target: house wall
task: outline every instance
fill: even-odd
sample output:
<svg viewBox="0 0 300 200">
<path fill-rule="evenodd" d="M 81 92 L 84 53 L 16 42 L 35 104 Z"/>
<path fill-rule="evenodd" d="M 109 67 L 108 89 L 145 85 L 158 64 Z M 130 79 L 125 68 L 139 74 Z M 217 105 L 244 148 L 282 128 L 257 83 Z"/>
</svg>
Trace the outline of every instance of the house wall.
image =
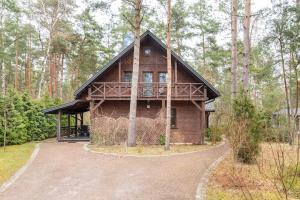
<svg viewBox="0 0 300 200">
<path fill-rule="evenodd" d="M 141 42 L 140 59 L 139 78 L 139 82 L 143 82 L 143 72 L 153 72 L 153 82 L 159 82 L 159 72 L 167 72 L 167 66 L 166 53 L 159 47 L 154 43 L 149 40 Z M 127 55 L 123 56 L 120 60 L 115 63 L 100 76 L 94 82 L 124 82 L 124 72 L 128 71 L 132 72 L 133 62 L 133 51 L 130 51 Z M 177 83 L 199 83 L 199 81 L 189 72 L 187 70 L 182 64 L 178 62 L 177 65 Z M 172 58 L 172 82 L 176 82 L 175 76 L 175 60 L 176 59 Z M 88 95 L 87 88 L 80 96 L 81 99 L 87 99 Z M 151 55 L 147 57 L 144 53 L 145 48 L 151 48 Z M 121 66 L 119 70 L 119 61 Z"/>
<path fill-rule="evenodd" d="M 171 143 L 192 143 L 197 144 L 200 142 L 201 134 L 202 134 L 200 125 L 201 123 L 201 113 L 199 109 L 193 104 L 189 101 L 173 101 L 172 104 L 172 108 L 176 108 L 176 128 L 172 128 L 171 133 Z M 117 119 L 120 117 L 124 117 L 128 118 L 130 101 L 106 101 L 98 107 L 97 116 L 105 116 Z M 138 101 L 137 110 L 137 118 L 149 118 L 153 119 L 159 116 L 162 111 L 162 101 L 149 101 L 150 108 L 147 108 L 147 101 Z M 152 133 L 155 135 L 163 134 L 164 132 L 160 133 Z"/>
</svg>

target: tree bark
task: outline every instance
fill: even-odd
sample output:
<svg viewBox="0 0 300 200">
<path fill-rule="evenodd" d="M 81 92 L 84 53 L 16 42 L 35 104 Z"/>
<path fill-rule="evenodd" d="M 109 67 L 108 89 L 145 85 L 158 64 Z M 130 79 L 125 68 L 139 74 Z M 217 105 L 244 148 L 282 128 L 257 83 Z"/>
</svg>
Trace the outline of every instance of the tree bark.
<svg viewBox="0 0 300 200">
<path fill-rule="evenodd" d="M 289 92 L 287 82 L 286 73 L 284 57 L 283 47 L 283 43 L 282 38 L 279 38 L 280 52 L 281 59 L 281 63 L 283 74 L 284 84 L 285 92 L 285 96 L 287 108 L 287 112 L 288 126 L 288 130 L 290 138 L 289 139 L 289 143 L 292 144 L 291 130 L 290 109 Z"/>
<path fill-rule="evenodd" d="M 251 14 L 251 0 L 244 0 L 245 4 L 245 11 L 243 28 L 244 30 L 244 46 L 243 65 L 243 84 L 244 92 L 247 93 L 248 93 L 249 87 L 249 71 L 250 53 L 250 32 Z"/>
<path fill-rule="evenodd" d="M 238 0 L 232 0 L 231 4 L 231 60 L 231 97 L 232 101 L 235 97 L 236 99 L 237 89 L 237 64 L 238 60 L 237 55 L 237 16 Z"/>
<path fill-rule="evenodd" d="M 205 35 L 203 30 L 202 35 L 202 46 L 203 60 L 203 66 L 204 70 L 206 66 L 206 59 L 205 55 L 206 57 L 205 43 Z"/>
<path fill-rule="evenodd" d="M 27 58 L 25 68 L 25 87 L 29 94 L 32 95 L 31 86 L 31 77 L 32 69 L 31 71 L 32 66 L 31 49 L 32 38 L 32 34 L 30 33 L 29 33 L 28 50 L 27 54 Z"/>
<path fill-rule="evenodd" d="M 19 34 L 20 33 L 16 32 L 15 48 L 15 81 L 14 79 L 15 83 L 14 81 L 15 89 L 18 91 L 20 89 L 19 80 L 20 77 L 19 72 L 19 41 L 18 36 L 19 38 Z"/>
<path fill-rule="evenodd" d="M 172 80 L 172 72 L 171 53 L 171 33 L 172 19 L 172 15 L 171 0 L 168 0 L 168 4 L 167 31 L 167 98 L 166 117 L 166 131 L 165 146 L 165 150 L 169 150 L 170 148 L 170 143 L 171 125 L 171 92 L 172 86 L 171 88 Z"/>
<path fill-rule="evenodd" d="M 131 95 L 130 106 L 129 119 L 127 145 L 130 147 L 136 146 L 136 118 L 137 98 L 138 83 L 139 69 L 140 49 L 140 32 L 141 14 L 142 0 L 135 0 L 135 4 L 134 7 L 135 11 L 134 24 L 134 45 L 133 66 L 132 78 Z"/>
<path fill-rule="evenodd" d="M 63 85 L 64 71 L 63 73 L 64 67 L 64 53 L 62 53 L 61 60 L 60 76 L 60 98 L 63 99 Z"/>
</svg>

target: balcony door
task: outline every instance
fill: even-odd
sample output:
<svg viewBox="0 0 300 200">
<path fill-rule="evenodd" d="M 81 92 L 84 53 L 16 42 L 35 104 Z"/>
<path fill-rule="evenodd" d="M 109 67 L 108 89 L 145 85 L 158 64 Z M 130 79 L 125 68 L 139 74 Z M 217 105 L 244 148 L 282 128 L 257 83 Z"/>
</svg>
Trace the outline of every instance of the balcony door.
<svg viewBox="0 0 300 200">
<path fill-rule="evenodd" d="M 143 92 L 144 96 L 149 97 L 153 95 L 153 89 L 152 85 L 153 81 L 153 73 L 151 72 L 144 72 L 143 75 L 143 83 L 144 81 L 143 88 Z"/>
</svg>

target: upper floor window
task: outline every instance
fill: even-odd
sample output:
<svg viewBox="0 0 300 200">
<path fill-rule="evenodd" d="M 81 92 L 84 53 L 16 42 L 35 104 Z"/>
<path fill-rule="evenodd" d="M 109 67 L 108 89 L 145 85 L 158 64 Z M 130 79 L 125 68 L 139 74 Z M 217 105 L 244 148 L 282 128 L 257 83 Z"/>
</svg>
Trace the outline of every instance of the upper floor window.
<svg viewBox="0 0 300 200">
<path fill-rule="evenodd" d="M 167 81 L 167 73 L 165 72 L 160 72 L 159 75 L 159 83 L 166 83 Z"/>
<path fill-rule="evenodd" d="M 150 56 L 151 54 L 151 48 L 147 47 L 145 48 L 144 49 L 144 55 L 146 56 Z"/>
<path fill-rule="evenodd" d="M 132 79 L 132 72 L 128 71 L 125 71 L 124 74 L 123 80 L 124 82 L 128 82 L 131 83 Z"/>
</svg>

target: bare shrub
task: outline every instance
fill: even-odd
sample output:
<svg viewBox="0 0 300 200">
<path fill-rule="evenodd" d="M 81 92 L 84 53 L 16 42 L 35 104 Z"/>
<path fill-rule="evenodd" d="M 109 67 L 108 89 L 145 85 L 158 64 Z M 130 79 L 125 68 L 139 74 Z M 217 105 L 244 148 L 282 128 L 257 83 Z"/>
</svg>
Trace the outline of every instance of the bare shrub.
<svg viewBox="0 0 300 200">
<path fill-rule="evenodd" d="M 123 117 L 115 118 L 111 116 L 107 116 L 101 115 L 94 119 L 94 125 L 91 131 L 92 133 L 91 140 L 93 144 L 106 145 L 116 145 L 123 144 L 127 142 L 128 123 L 128 117 Z M 154 118 L 137 117 L 136 128 L 137 137 L 136 139 L 137 144 L 158 144 L 159 142 L 160 135 L 164 134 L 165 128 L 165 120 L 160 113 Z"/>
</svg>

